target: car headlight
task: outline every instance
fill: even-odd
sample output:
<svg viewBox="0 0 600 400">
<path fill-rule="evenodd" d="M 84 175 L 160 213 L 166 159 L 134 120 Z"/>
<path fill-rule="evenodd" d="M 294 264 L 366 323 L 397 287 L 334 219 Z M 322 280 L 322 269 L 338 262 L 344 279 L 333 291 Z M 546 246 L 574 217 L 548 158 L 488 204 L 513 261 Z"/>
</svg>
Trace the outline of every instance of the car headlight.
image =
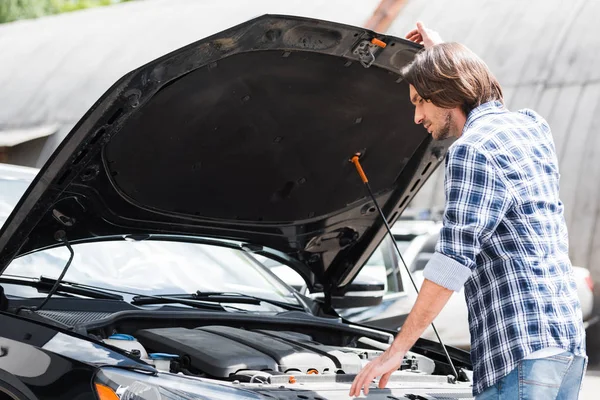
<svg viewBox="0 0 600 400">
<path fill-rule="evenodd" d="M 167 374 L 149 375 L 143 373 L 115 368 L 103 368 L 97 373 L 94 383 L 95 390 L 100 400 L 201 400 L 234 399 L 262 400 L 266 399 L 259 394 L 246 390 L 208 382 L 198 379 L 180 375 Z"/>
</svg>

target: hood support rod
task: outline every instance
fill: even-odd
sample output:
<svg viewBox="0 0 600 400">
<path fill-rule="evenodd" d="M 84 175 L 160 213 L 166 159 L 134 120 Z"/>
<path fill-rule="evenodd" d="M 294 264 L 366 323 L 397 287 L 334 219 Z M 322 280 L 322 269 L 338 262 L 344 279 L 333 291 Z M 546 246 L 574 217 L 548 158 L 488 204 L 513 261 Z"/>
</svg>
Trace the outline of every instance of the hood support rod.
<svg viewBox="0 0 600 400">
<path fill-rule="evenodd" d="M 68 269 L 71 264 L 74 257 L 74 252 L 68 240 L 64 231 L 59 231 L 55 234 L 55 238 L 60 241 L 64 242 L 70 253 L 70 256 L 67 262 L 60 275 L 51 289 L 42 303 L 37 307 L 35 307 L 33 311 L 37 311 L 42 309 L 50 299 L 56 291 L 60 285 Z"/>
<path fill-rule="evenodd" d="M 369 184 L 368 179 L 360 163 L 360 153 L 356 153 L 350 160 L 354 165 L 359 175 L 367 190 L 370 197 L 374 203 L 385 225 L 387 232 L 390 236 L 393 244 L 406 270 L 414 288 L 418 295 L 419 291 L 418 288 L 406 263 L 398 247 L 386 218 L 375 197 Z M 435 326 L 432 321 L 432 327 L 438 340 L 442 347 L 447 358 L 448 362 L 451 367 L 456 380 L 458 380 L 459 376 L 445 345 L 442 340 Z"/>
</svg>

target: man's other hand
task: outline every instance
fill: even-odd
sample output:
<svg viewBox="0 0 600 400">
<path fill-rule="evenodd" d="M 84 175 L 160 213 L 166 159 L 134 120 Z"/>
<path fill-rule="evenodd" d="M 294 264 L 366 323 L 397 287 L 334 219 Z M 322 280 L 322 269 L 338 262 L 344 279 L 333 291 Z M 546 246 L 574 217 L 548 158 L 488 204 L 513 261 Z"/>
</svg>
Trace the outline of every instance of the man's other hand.
<svg viewBox="0 0 600 400">
<path fill-rule="evenodd" d="M 354 379 L 349 395 L 352 396 L 360 396 L 361 388 L 366 396 L 368 395 L 370 383 L 378 376 L 381 376 L 378 387 L 382 389 L 386 386 L 392 373 L 400 368 L 405 352 L 399 351 L 394 351 L 391 346 L 382 354 L 367 364 Z"/>
<path fill-rule="evenodd" d="M 400 331 L 389 348 L 377 358 L 367 364 L 355 378 L 350 391 L 350 396 L 360 396 L 361 388 L 366 396 L 369 391 L 369 386 L 376 377 L 381 376 L 378 387 L 382 389 L 386 386 L 392 373 L 400 367 L 405 354 L 410 349 L 447 303 L 454 291 L 425 278 L 413 307 Z"/>
<path fill-rule="evenodd" d="M 425 27 L 423 23 L 419 21 L 416 25 L 418 27 L 412 30 L 406 35 L 406 39 L 422 45 L 426 48 L 430 47 L 443 42 L 439 34 L 435 31 L 431 29 Z"/>
</svg>

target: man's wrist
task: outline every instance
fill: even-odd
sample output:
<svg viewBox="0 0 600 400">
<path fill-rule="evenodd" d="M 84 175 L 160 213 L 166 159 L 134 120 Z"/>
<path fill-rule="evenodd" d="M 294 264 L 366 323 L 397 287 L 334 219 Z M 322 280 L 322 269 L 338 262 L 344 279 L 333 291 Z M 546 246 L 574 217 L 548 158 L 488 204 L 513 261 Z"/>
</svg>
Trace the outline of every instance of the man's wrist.
<svg viewBox="0 0 600 400">
<path fill-rule="evenodd" d="M 394 353 L 405 353 L 409 351 L 411 346 L 407 346 L 404 342 L 401 337 L 397 337 L 392 343 L 390 347 L 391 352 Z"/>
</svg>

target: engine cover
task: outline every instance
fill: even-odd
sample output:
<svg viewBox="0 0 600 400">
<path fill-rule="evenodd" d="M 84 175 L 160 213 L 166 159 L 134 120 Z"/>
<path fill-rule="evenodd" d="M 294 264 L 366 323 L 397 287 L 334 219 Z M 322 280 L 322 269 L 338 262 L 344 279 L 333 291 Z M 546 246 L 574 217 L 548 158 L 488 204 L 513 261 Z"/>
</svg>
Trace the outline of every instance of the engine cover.
<svg viewBox="0 0 600 400">
<path fill-rule="evenodd" d="M 324 374 L 329 373 L 357 373 L 362 365 L 360 351 L 326 346 L 311 341 L 304 335 L 285 335 L 279 332 L 259 331 L 252 331 L 225 326 L 207 326 L 195 329 L 175 328 L 144 329 L 136 332 L 135 336 L 145 347 L 154 351 L 172 353 L 188 358 L 192 367 L 214 377 L 226 378 L 246 370 L 280 373 Z"/>
</svg>

